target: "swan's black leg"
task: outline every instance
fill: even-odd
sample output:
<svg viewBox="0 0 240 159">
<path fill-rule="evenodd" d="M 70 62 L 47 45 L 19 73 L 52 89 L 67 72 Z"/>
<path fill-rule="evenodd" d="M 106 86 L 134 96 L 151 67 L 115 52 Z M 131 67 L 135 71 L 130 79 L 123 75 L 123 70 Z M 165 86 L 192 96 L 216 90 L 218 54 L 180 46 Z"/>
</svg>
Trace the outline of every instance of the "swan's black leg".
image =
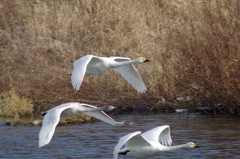
<svg viewBox="0 0 240 159">
<path fill-rule="evenodd" d="M 125 155 L 129 152 L 131 151 L 129 150 L 124 151 L 126 152 L 121 152 L 117 154 L 124 155 Z"/>
</svg>

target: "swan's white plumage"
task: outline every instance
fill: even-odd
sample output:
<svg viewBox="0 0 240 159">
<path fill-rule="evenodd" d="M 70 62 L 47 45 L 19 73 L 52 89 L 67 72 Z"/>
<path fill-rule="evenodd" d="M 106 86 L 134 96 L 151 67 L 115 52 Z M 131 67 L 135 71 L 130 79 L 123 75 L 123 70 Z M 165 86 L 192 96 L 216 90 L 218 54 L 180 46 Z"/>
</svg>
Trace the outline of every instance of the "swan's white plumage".
<svg viewBox="0 0 240 159">
<path fill-rule="evenodd" d="M 170 127 L 167 125 L 162 125 L 164 126 L 160 126 L 147 131 L 146 132 L 142 134 L 144 138 L 145 137 L 148 141 L 158 141 L 163 145 L 167 146 L 171 146 L 172 142 L 171 136 L 170 133 Z"/>
<path fill-rule="evenodd" d="M 113 159 L 117 159 L 119 153 L 121 154 L 133 156 L 139 158 L 141 158 L 149 156 L 161 151 L 168 151 L 175 150 L 183 148 L 194 148 L 198 147 L 197 145 L 192 142 L 187 143 L 182 145 L 174 146 L 170 146 L 172 142 L 171 136 L 170 133 L 170 129 L 168 125 L 164 125 L 152 129 L 142 134 L 140 131 L 137 131 L 126 135 L 120 138 L 117 145 L 114 148 L 113 155 Z M 126 146 L 122 149 L 121 149 L 124 145 Z"/>
<path fill-rule="evenodd" d="M 150 146 L 151 144 L 141 136 L 141 132 L 139 131 L 135 131 L 137 132 L 133 132 L 124 136 L 120 138 L 118 144 L 115 146 L 113 154 L 114 154 L 114 155 L 113 159 L 117 159 L 118 155 L 118 153 L 123 146 L 126 145 L 126 147 L 137 146 L 135 145 L 144 146 Z"/>
<path fill-rule="evenodd" d="M 39 147 L 41 147 L 49 143 L 50 142 L 55 131 L 55 127 L 56 127 L 60 119 L 60 114 L 61 116 L 62 111 L 69 108 L 69 105 L 63 104 L 59 107 L 54 109 L 54 108 L 49 110 L 46 115 L 45 115 L 43 120 L 41 129 L 39 135 Z"/>
<path fill-rule="evenodd" d="M 46 115 L 45 115 L 43 120 L 41 129 L 39 133 L 39 147 L 42 147 L 50 142 L 52 138 L 55 131 L 55 129 L 61 117 L 66 117 L 74 115 L 78 113 L 83 113 L 87 115 L 91 116 L 108 123 L 114 125 L 123 125 L 124 122 L 117 122 L 107 115 L 106 113 L 102 111 L 105 108 L 103 107 L 100 108 L 98 107 L 82 103 L 72 102 L 71 102 L 69 103 L 62 104 L 47 111 Z"/>
<path fill-rule="evenodd" d="M 88 63 L 89 63 L 93 56 L 89 55 L 85 56 L 77 60 L 73 63 L 74 68 L 77 68 L 73 70 L 71 76 L 72 84 L 74 88 L 74 89 L 79 90 L 80 87 L 82 83 L 84 76 L 85 75 Z"/>
<path fill-rule="evenodd" d="M 147 89 L 139 73 L 135 67 L 134 67 L 133 63 L 143 63 L 147 61 L 150 61 L 143 58 L 141 57 L 134 60 L 129 59 L 131 58 L 119 57 L 99 57 L 91 55 L 86 55 L 77 60 L 73 63 L 74 69 L 73 69 L 71 77 L 72 85 L 75 90 L 79 90 L 83 80 L 85 74 L 96 74 L 94 75 L 100 74 L 109 70 L 112 69 L 120 73 L 126 81 L 132 85 L 138 92 L 143 93 L 147 90 Z"/>
<path fill-rule="evenodd" d="M 133 64 L 127 64 L 129 65 L 120 66 L 122 67 L 112 68 L 112 69 L 120 73 L 125 80 L 129 83 L 137 90 L 139 91 L 137 92 L 144 93 L 147 89 L 139 73 L 136 68 L 135 68 Z M 108 57 L 118 62 L 127 61 L 131 61 L 131 59 L 130 58 L 118 57 Z"/>
<path fill-rule="evenodd" d="M 110 117 L 104 112 L 102 111 L 92 112 L 88 111 L 90 112 L 82 112 L 85 114 L 96 118 L 100 120 L 110 124 L 113 125 L 122 125 L 122 122 L 117 122 Z"/>
</svg>

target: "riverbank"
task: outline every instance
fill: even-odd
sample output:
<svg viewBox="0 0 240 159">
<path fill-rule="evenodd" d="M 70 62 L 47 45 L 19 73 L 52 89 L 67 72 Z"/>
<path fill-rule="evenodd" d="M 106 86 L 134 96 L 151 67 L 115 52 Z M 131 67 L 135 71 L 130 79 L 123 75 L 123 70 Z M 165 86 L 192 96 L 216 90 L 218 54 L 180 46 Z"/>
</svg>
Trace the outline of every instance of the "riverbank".
<svg viewBox="0 0 240 159">
<path fill-rule="evenodd" d="M 170 101 L 166 101 L 162 99 L 158 99 L 150 98 L 151 102 L 146 102 L 146 100 L 138 100 L 130 98 L 115 98 L 110 100 L 96 101 L 90 104 L 97 106 L 110 105 L 114 105 L 117 109 L 106 113 L 112 116 L 122 114 L 122 115 L 126 114 L 130 115 L 130 114 L 134 115 L 138 114 L 147 115 L 159 114 L 172 113 L 176 113 L 180 114 L 182 113 L 189 114 L 194 115 L 192 114 L 201 115 L 199 114 L 206 115 L 227 115 L 230 117 L 240 117 L 240 111 L 236 111 L 232 112 L 227 109 L 222 105 L 219 104 L 216 108 L 208 105 L 203 105 L 199 103 L 195 104 L 190 98 L 184 98 L 188 100 L 186 100 L 182 97 Z M 33 106 L 38 109 L 32 112 L 33 116 L 31 117 L 31 121 L 25 120 L 27 116 L 19 117 L 15 117 L 10 119 L 6 121 L 6 125 L 9 126 L 25 125 L 28 126 L 41 125 L 43 117 L 41 115 L 41 113 L 55 106 L 48 104 L 41 105 L 37 105 Z M 91 123 L 98 121 L 97 119 L 81 113 L 78 114 L 71 117 L 61 119 L 58 125 Z"/>
<path fill-rule="evenodd" d="M 170 102 L 178 97 L 192 96 L 194 103 L 212 107 L 217 110 L 220 105 L 225 109 L 233 112 L 239 108 L 240 98 L 240 81 L 239 27 L 240 23 L 239 18 L 240 14 L 239 9 L 240 1 L 236 0 L 226 1 L 199 1 L 187 0 L 183 1 L 167 0 L 159 1 L 155 0 L 123 1 L 114 0 L 96 1 L 28 1 L 16 0 L 14 1 L 0 1 L 0 9 L 0 40 L 0 89 L 0 93 L 13 90 L 21 97 L 25 97 L 33 102 L 34 106 L 39 105 L 48 105 L 55 106 L 65 102 L 75 101 L 80 102 L 86 101 L 90 104 L 107 99 L 122 98 L 126 99 L 131 98 L 139 102 L 134 105 L 145 104 L 154 105 L 150 99 L 164 97 L 166 101 Z M 69 74 L 73 68 L 73 62 L 79 58 L 88 54 L 104 57 L 115 56 L 134 58 L 143 57 L 150 59 L 149 63 L 135 65 L 148 89 L 145 94 L 140 94 L 116 72 L 109 71 L 99 75 L 86 75 L 79 91 L 73 90 Z M 123 104 L 130 105 L 135 101 L 130 101 Z"/>
<path fill-rule="evenodd" d="M 239 27 L 240 23 L 239 0 L 206 1 L 188 0 L 180 1 L 168 0 L 131 0 L 127 1 L 109 0 L 90 1 L 86 0 L 78 1 L 40 1 L 17 0 L 13 1 L 0 1 L 0 52 L 1 56 L 0 63 L 0 94 L 14 90 L 19 97 L 27 99 L 32 103 L 33 112 L 45 111 L 53 107 L 68 102 L 82 102 L 98 106 L 111 104 L 117 106 L 120 110 L 115 113 L 134 112 L 139 109 L 149 108 L 145 112 L 160 111 L 166 107 L 173 109 L 193 109 L 197 107 L 209 107 L 213 110 L 213 114 L 219 113 L 226 113 L 239 114 L 240 96 L 240 81 Z M 112 70 L 106 72 L 99 75 L 86 75 L 79 91 L 73 90 L 69 74 L 73 68 L 73 62 L 83 56 L 90 54 L 103 57 L 115 56 L 132 58 L 143 57 L 149 59 L 149 63 L 135 65 L 148 90 L 145 94 L 140 94 L 122 78 L 120 74 Z M 20 116 L 24 114 L 23 107 L 16 112 L 14 104 L 11 109 Z M 177 98 L 188 97 L 192 100 L 188 102 L 178 102 Z M 164 98 L 166 102 L 164 105 L 157 103 Z"/>
</svg>

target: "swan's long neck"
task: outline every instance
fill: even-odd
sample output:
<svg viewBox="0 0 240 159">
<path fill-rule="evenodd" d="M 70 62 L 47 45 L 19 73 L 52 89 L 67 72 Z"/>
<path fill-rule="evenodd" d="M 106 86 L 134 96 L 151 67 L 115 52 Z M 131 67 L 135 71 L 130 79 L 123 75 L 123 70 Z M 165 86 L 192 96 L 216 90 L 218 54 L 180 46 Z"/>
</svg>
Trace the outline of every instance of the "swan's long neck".
<svg viewBox="0 0 240 159">
<path fill-rule="evenodd" d="M 116 62 L 113 67 L 117 68 L 118 67 L 119 67 L 130 64 L 137 63 L 136 60 L 137 59 L 133 60 L 127 61 Z"/>
<path fill-rule="evenodd" d="M 189 148 L 188 144 L 181 144 L 183 145 L 169 146 L 165 146 L 164 149 L 166 151 L 172 151 L 185 148 Z"/>
<path fill-rule="evenodd" d="M 104 107 L 100 107 L 96 108 L 85 108 L 84 112 L 88 112 L 88 111 L 92 112 L 104 110 Z"/>
</svg>

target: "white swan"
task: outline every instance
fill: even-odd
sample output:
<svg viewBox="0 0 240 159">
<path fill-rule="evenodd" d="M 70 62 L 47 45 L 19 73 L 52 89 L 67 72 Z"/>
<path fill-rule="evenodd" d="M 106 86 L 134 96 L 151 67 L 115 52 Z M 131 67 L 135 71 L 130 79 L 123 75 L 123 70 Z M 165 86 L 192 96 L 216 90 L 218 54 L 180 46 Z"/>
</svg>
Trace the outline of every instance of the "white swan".
<svg viewBox="0 0 240 159">
<path fill-rule="evenodd" d="M 109 111 L 115 108 L 113 106 L 97 107 L 83 103 L 71 102 L 69 103 L 62 104 L 53 108 L 49 110 L 44 114 L 44 118 L 43 120 L 41 129 L 39 133 L 39 147 L 42 147 L 50 142 L 53 136 L 56 127 L 61 117 L 68 117 L 74 115 L 78 113 L 83 113 L 87 115 L 91 116 L 108 123 L 114 125 L 122 125 L 125 123 L 123 122 L 117 122 L 110 117 L 102 111 Z"/>
<path fill-rule="evenodd" d="M 86 55 L 75 61 L 73 64 L 74 69 L 73 70 L 71 76 L 72 85 L 75 90 L 79 90 L 79 89 L 81 85 L 85 74 L 92 74 L 97 75 L 112 69 L 120 73 L 126 81 L 132 85 L 139 93 L 144 93 L 147 89 L 139 73 L 135 67 L 134 67 L 133 63 L 144 63 L 150 61 L 142 57 L 140 57 L 134 60 L 129 59 L 131 58 L 119 57 L 99 57 L 92 55 Z"/>
<path fill-rule="evenodd" d="M 146 157 L 154 154 L 161 151 L 170 151 L 185 148 L 198 148 L 198 147 L 195 143 L 191 142 L 186 143 L 186 144 L 175 146 L 170 146 L 172 142 L 171 136 L 170 133 L 170 127 L 167 125 L 162 125 L 164 126 L 159 126 L 148 131 L 142 134 L 141 134 L 140 130 L 126 135 L 120 138 L 118 144 L 115 146 L 113 154 L 113 159 L 117 159 L 118 155 L 119 154 L 124 155 L 128 155 L 133 156 L 138 158 L 141 157 Z M 127 146 L 126 147 L 122 149 L 123 145 Z"/>
</svg>

